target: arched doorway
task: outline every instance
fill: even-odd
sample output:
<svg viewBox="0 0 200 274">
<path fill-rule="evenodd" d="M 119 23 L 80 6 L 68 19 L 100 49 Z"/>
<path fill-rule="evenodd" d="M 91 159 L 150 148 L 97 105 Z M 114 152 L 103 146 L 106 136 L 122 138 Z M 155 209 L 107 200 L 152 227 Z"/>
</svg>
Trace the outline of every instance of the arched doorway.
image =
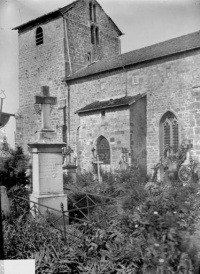
<svg viewBox="0 0 200 274">
<path fill-rule="evenodd" d="M 101 171 L 104 172 L 110 172 L 111 158 L 110 149 L 110 145 L 108 141 L 104 136 L 99 136 L 96 142 L 96 152 L 98 156 L 99 160 L 101 163 Z"/>
</svg>

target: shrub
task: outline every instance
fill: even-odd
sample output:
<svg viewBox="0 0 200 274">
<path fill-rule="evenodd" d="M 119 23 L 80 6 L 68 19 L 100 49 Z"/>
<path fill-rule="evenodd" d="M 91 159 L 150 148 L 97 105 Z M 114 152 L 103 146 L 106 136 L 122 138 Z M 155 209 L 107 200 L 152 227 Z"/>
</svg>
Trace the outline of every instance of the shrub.
<svg viewBox="0 0 200 274">
<path fill-rule="evenodd" d="M 9 189 L 7 193 L 9 198 L 9 201 L 12 212 L 11 218 L 14 219 L 29 212 L 30 207 L 28 201 L 25 201 L 28 200 L 29 200 L 29 195 L 30 193 L 28 189 L 23 185 L 17 184 Z M 25 200 L 20 199 L 20 200 L 14 196 L 18 196 L 25 199 L 27 199 Z"/>
<path fill-rule="evenodd" d="M 28 160 L 27 156 L 25 156 L 21 147 L 17 147 L 16 151 L 11 149 L 10 150 L 6 157 L 0 159 L 1 163 L 0 168 L 0 184 L 6 186 L 8 189 L 17 184 L 20 184 L 25 185 L 29 182 L 26 176 L 26 164 Z"/>
<path fill-rule="evenodd" d="M 106 174 L 107 178 L 99 187 L 99 193 L 109 193 L 118 198 L 123 209 L 122 213 L 118 212 L 115 206 L 105 206 L 105 212 L 98 207 L 90 213 L 90 222 L 75 223 L 67 227 L 67 243 L 64 245 L 63 236 L 48 224 L 45 219 L 35 219 L 19 210 L 21 214 L 3 221 L 6 247 L 6 255 L 10 258 L 36 258 L 36 273 L 69 273 L 80 274 L 84 273 L 121 274 L 125 273 L 134 274 L 191 274 L 198 270 L 200 262 L 200 248 L 199 217 L 200 185 L 193 183 L 183 186 L 177 182 L 166 187 L 164 183 L 156 184 L 151 188 L 145 188 L 145 177 L 142 181 L 137 169 L 113 175 Z M 114 216 L 110 217 L 107 213 L 111 209 L 115 209 Z M 74 202 L 81 198 L 77 191 L 74 195 Z M 15 191 L 22 191 L 21 195 L 27 195 L 19 187 Z M 91 199 L 95 195 L 91 192 Z M 83 183 L 88 187 L 87 182 Z M 83 204 L 87 203 L 82 199 Z"/>
</svg>

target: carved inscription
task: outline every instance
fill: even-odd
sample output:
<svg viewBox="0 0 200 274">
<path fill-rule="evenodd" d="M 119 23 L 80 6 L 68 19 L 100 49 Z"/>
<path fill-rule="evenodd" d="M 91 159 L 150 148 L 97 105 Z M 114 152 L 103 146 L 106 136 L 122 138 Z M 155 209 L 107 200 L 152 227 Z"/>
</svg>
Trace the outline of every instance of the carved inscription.
<svg viewBox="0 0 200 274">
<path fill-rule="evenodd" d="M 50 179 L 62 180 L 62 157 L 61 159 L 60 155 L 52 154 L 45 154 L 47 155 L 42 155 L 40 163 L 40 178 L 43 179 Z"/>
</svg>

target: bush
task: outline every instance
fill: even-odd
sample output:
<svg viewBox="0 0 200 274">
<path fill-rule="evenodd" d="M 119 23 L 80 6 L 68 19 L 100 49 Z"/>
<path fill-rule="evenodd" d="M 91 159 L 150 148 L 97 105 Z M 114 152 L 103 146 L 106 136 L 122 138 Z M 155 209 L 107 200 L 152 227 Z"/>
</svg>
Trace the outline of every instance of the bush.
<svg viewBox="0 0 200 274">
<path fill-rule="evenodd" d="M 200 263 L 200 236 L 199 227 L 200 185 L 193 183 L 183 186 L 178 182 L 166 187 L 164 183 L 156 184 L 148 189 L 145 184 L 145 177 L 142 181 L 137 168 L 114 175 L 108 173 L 102 184 L 97 186 L 100 194 L 110 193 L 118 199 L 123 210 L 121 214 L 115 209 L 115 216 L 111 217 L 107 212 L 112 206 L 103 211 L 99 208 L 94 209 L 90 215 L 90 222 L 75 223 L 67 227 L 67 243 L 64 245 L 63 236 L 48 224 L 45 219 L 34 219 L 22 210 L 20 215 L 4 220 L 4 228 L 6 251 L 7 258 L 36 258 L 36 273 L 71 273 L 80 274 L 84 273 L 121 274 L 125 273 L 136 274 L 188 274 L 197 273 Z M 73 196 L 74 202 L 83 197 L 77 191 Z M 81 184 L 85 184 L 85 188 L 91 185 L 83 180 Z M 26 195 L 19 187 L 16 191 L 22 191 L 21 194 Z M 92 191 L 96 188 L 92 187 L 91 197 L 95 196 Z M 82 199 L 83 204 L 87 203 Z M 26 206 L 22 204 L 21 208 Z"/>
<path fill-rule="evenodd" d="M 16 151 L 11 149 L 10 150 L 6 157 L 2 158 L 0 158 L 1 163 L 0 168 L 0 184 L 6 186 L 7 190 L 8 189 L 12 187 L 17 184 L 24 185 L 25 185 L 29 182 L 26 176 L 26 164 L 28 160 L 27 156 L 25 156 L 21 147 L 17 147 Z"/>
<path fill-rule="evenodd" d="M 11 218 L 14 219 L 20 217 L 20 216 L 25 214 L 28 213 L 30 208 L 29 203 L 27 200 L 29 200 L 29 195 L 30 193 L 28 189 L 23 185 L 17 184 L 9 189 L 7 193 L 9 198 L 9 201 L 12 212 Z M 14 196 L 18 196 L 22 198 L 27 199 L 25 200 L 20 200 Z"/>
</svg>

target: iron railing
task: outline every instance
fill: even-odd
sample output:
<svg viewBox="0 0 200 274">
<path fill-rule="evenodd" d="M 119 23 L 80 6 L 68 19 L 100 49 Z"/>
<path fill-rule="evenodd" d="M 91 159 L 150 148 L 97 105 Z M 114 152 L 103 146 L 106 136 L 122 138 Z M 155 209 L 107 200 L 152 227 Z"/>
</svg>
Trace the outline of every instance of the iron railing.
<svg viewBox="0 0 200 274">
<path fill-rule="evenodd" d="M 111 220 L 111 218 L 117 217 L 116 212 L 116 207 L 118 200 L 112 197 L 85 192 L 74 190 L 67 188 L 66 191 L 80 194 L 83 196 L 79 200 L 74 203 L 72 201 L 74 209 L 65 210 L 63 203 L 60 204 L 61 209 L 60 210 L 32 201 L 31 202 L 32 206 L 26 211 L 22 213 L 25 215 L 31 212 L 33 216 L 45 216 L 40 212 L 39 207 L 43 207 L 46 208 L 47 218 L 47 222 L 56 229 L 60 231 L 63 236 L 65 244 L 67 241 L 67 235 L 77 238 L 81 239 L 89 232 L 90 228 L 83 233 L 81 237 L 78 236 L 70 232 L 68 228 L 69 219 L 76 221 L 76 225 L 84 223 L 83 222 L 91 224 L 93 220 L 92 218 L 92 214 L 95 208 L 99 208 L 104 215 L 105 216 L 98 221 L 101 223 L 107 219 Z M 30 200 L 13 194 L 14 199 L 13 200 L 13 205 L 17 214 L 18 208 L 18 204 L 17 200 L 22 200 L 30 203 Z M 79 218 L 76 216 L 72 216 L 72 213 L 78 213 L 83 216 Z M 48 213 L 58 217 L 52 219 L 48 217 Z M 86 206 L 78 206 L 82 202 L 86 203 Z M 68 195 L 68 199 L 71 200 L 70 195 Z M 95 200 L 95 196 L 98 202 L 98 204 Z"/>
</svg>

